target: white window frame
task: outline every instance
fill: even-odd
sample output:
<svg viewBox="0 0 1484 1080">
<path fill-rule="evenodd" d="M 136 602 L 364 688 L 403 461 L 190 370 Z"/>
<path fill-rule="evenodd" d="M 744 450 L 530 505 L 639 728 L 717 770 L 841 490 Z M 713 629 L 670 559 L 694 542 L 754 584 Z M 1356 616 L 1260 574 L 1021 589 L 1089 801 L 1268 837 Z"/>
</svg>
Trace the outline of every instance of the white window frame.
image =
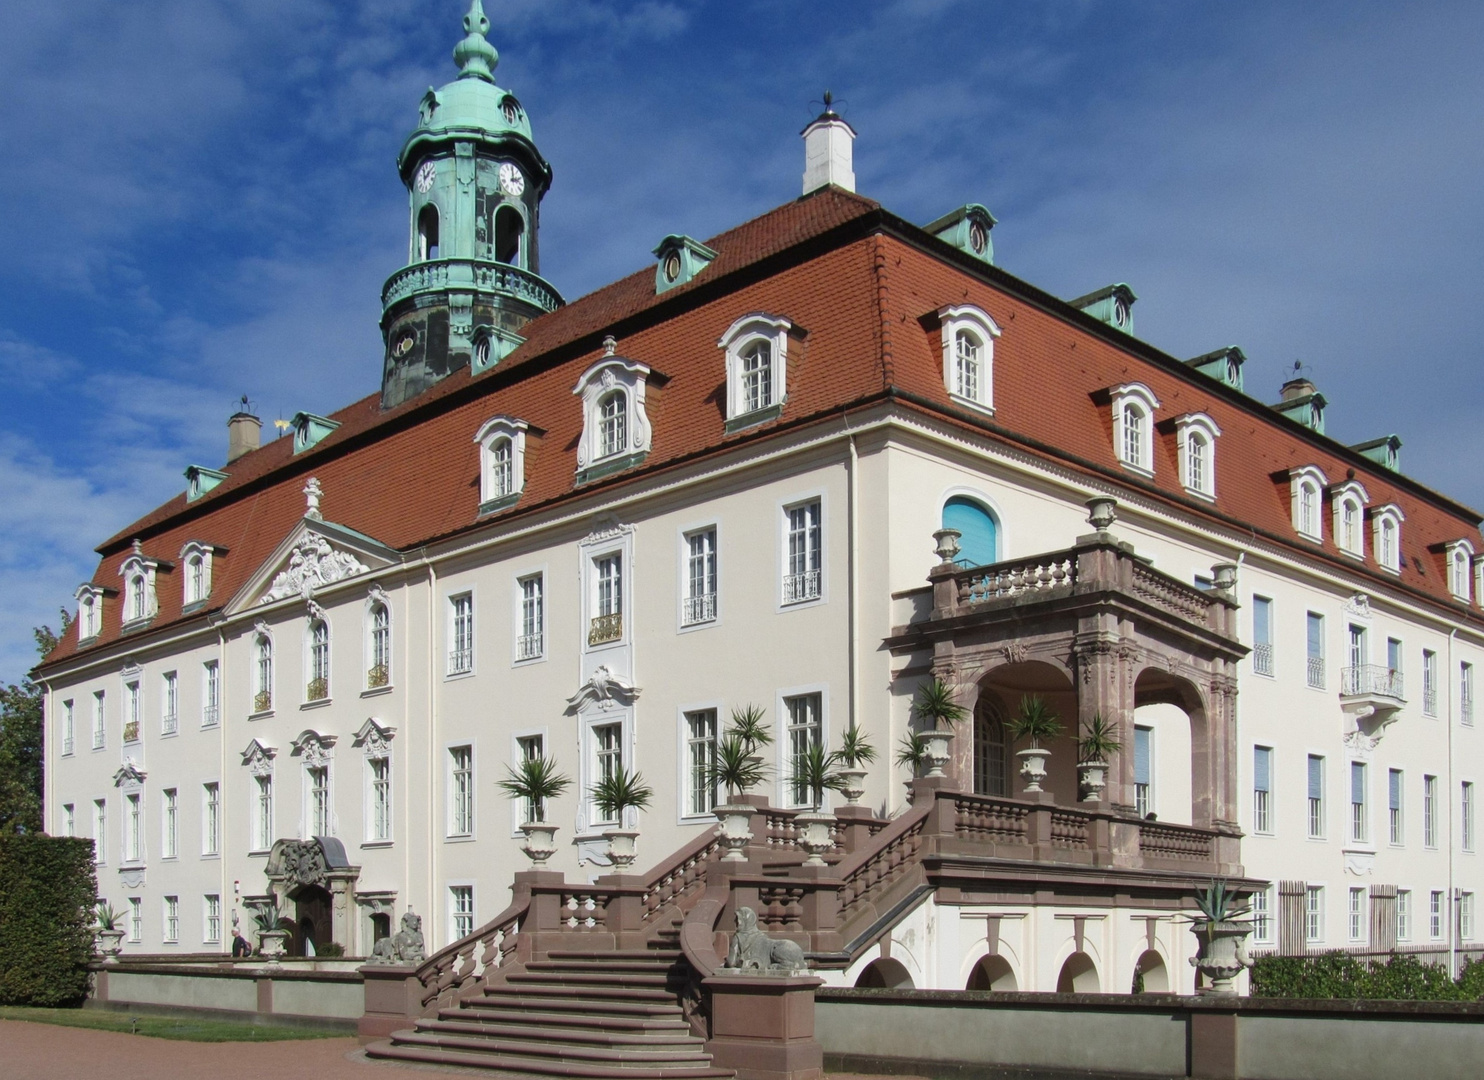
<svg viewBox="0 0 1484 1080">
<path fill-rule="evenodd" d="M 676 759 L 677 823 L 683 825 L 706 824 L 715 823 L 716 817 L 711 811 L 693 812 L 691 799 L 693 778 L 691 754 L 690 716 L 711 711 L 716 716 L 716 737 L 718 742 L 724 733 L 726 712 L 722 700 L 685 703 L 676 708 Z M 717 789 L 715 802 L 719 805 L 725 798 L 725 791 Z"/>
<path fill-rule="evenodd" d="M 62 807 L 62 822 L 60 831 L 62 835 L 70 838 L 76 836 L 76 826 L 75 803 L 64 803 Z"/>
<path fill-rule="evenodd" d="M 1350 817 L 1349 839 L 1352 844 L 1369 845 L 1371 841 L 1371 831 L 1369 827 L 1370 806 L 1369 793 L 1370 771 L 1366 762 L 1350 760 L 1348 773 Z M 1360 802 L 1356 801 L 1355 785 L 1358 767 L 1360 771 Z"/>
<path fill-rule="evenodd" d="M 474 882 L 468 880 L 448 881 L 446 890 L 447 904 L 446 912 L 448 941 L 450 945 L 471 933 L 480 925 L 477 918 L 477 890 Z M 460 901 L 467 896 L 467 912 L 460 911 Z M 467 920 L 467 930 L 460 925 Z"/>
<path fill-rule="evenodd" d="M 373 717 L 367 719 L 354 736 L 354 745 L 362 749 L 363 763 L 363 847 L 387 847 L 395 843 L 395 819 L 397 794 L 392 743 L 397 728 L 383 724 Z M 385 763 L 386 776 L 385 835 L 378 835 L 376 830 L 377 800 L 375 762 Z"/>
<path fill-rule="evenodd" d="M 221 834 L 222 816 L 221 785 L 219 780 L 208 780 L 201 783 L 201 849 L 200 853 L 203 858 L 219 858 L 221 851 Z M 214 793 L 215 797 L 214 803 L 212 797 Z"/>
<path fill-rule="evenodd" d="M 1327 794 L 1327 758 L 1321 753 L 1310 751 L 1305 756 L 1304 790 L 1306 794 L 1305 807 L 1306 839 L 1322 841 L 1327 839 Z M 1311 760 L 1317 760 L 1319 764 L 1319 794 L 1316 799 L 1311 793 L 1310 780 Z"/>
<path fill-rule="evenodd" d="M 1476 692 L 1476 681 L 1474 675 L 1475 669 L 1473 664 L 1467 661 L 1461 661 L 1459 667 L 1459 718 L 1461 725 L 1470 727 L 1474 726 L 1474 708 Z"/>
<path fill-rule="evenodd" d="M 1214 501 L 1216 497 L 1216 442 L 1222 433 L 1215 421 L 1206 413 L 1188 413 L 1176 418 L 1177 454 L 1181 484 L 1187 493 L 1207 501 Z M 1204 443 L 1205 451 L 1202 475 L 1196 475 L 1196 454 L 1191 446 L 1196 439 Z"/>
<path fill-rule="evenodd" d="M 478 632 L 476 594 L 472 586 L 447 594 L 445 603 L 446 615 L 446 656 L 445 679 L 472 677 L 475 673 L 477 657 L 477 636 Z M 461 600 L 468 600 L 468 629 L 466 646 L 461 648 L 459 634 L 459 604 Z"/>
<path fill-rule="evenodd" d="M 679 530 L 678 549 L 679 590 L 678 632 L 687 632 L 717 625 L 720 618 L 719 600 L 720 562 L 719 551 L 720 530 L 716 522 Z M 709 561 L 704 551 L 701 557 L 710 564 L 703 563 L 702 577 L 711 588 L 697 593 L 693 587 L 695 583 L 693 540 L 710 535 Z"/>
<path fill-rule="evenodd" d="M 136 673 L 125 678 L 124 687 L 124 714 L 122 720 L 121 740 L 124 744 L 139 743 L 143 741 L 142 716 L 143 712 L 142 675 L 134 669 Z M 132 729 L 134 738 L 128 737 Z"/>
<path fill-rule="evenodd" d="M 1254 890 L 1251 898 L 1252 912 L 1253 938 L 1256 943 L 1271 943 L 1274 939 L 1274 920 L 1272 906 L 1272 885 L 1267 885 Z"/>
<path fill-rule="evenodd" d="M 1471 602 L 1472 596 L 1473 561 L 1476 552 L 1468 539 L 1459 539 L 1445 545 L 1448 587 L 1454 598 L 1464 602 Z"/>
<path fill-rule="evenodd" d="M 990 415 L 994 414 L 994 342 L 1002 333 L 1001 328 L 987 312 L 973 305 L 950 305 L 937 310 L 941 326 L 941 339 L 944 384 L 951 400 Z M 963 387 L 959 373 L 958 341 L 961 334 L 968 334 L 978 345 L 977 386 Z"/>
<path fill-rule="evenodd" d="M 827 602 L 828 592 L 828 502 L 822 490 L 803 494 L 778 503 L 779 513 L 778 579 L 779 585 L 778 610 L 792 610 Z M 805 570 L 798 574 L 794 573 L 790 550 L 791 514 L 794 510 L 805 508 L 811 504 L 818 504 L 818 524 L 819 540 L 817 566 L 809 569 L 806 551 Z M 790 580 L 810 573 L 818 574 L 818 589 L 816 595 L 805 595 L 796 599 L 790 599 Z"/>
<path fill-rule="evenodd" d="M 276 810 L 276 794 L 274 790 L 274 775 L 272 771 L 253 776 L 250 797 L 251 827 L 250 854 L 267 854 L 274 842 Z"/>
<path fill-rule="evenodd" d="M 394 624 L 390 599 L 378 586 L 372 588 L 366 600 L 363 613 L 364 637 L 364 650 L 363 663 L 364 671 L 362 696 L 389 692 L 394 687 L 394 649 L 395 641 Z M 373 673 L 378 666 L 385 666 L 384 679 L 377 685 L 373 685 Z M 378 659 L 377 634 L 384 634 L 384 648 L 380 650 L 383 655 Z M 385 627 L 378 627 L 377 622 L 378 611 L 385 616 Z"/>
<path fill-rule="evenodd" d="M 1364 942 L 1367 937 L 1367 902 L 1366 891 L 1364 887 L 1349 886 L 1347 893 L 1347 938 L 1352 943 Z"/>
<path fill-rule="evenodd" d="M 333 659 L 332 632 L 328 612 L 313 610 L 303 623 L 302 679 L 302 706 L 327 706 L 332 700 L 333 687 L 332 682 Z M 321 678 L 325 681 L 324 694 L 319 697 L 310 697 L 311 684 Z M 323 628 L 323 642 L 317 640 L 317 633 Z"/>
<path fill-rule="evenodd" d="M 179 844 L 179 814 L 180 810 L 178 788 L 162 788 L 162 811 L 161 818 L 162 836 L 161 860 L 174 860 L 178 858 Z"/>
<path fill-rule="evenodd" d="M 479 513 L 487 513 L 512 505 L 524 491 L 526 438 L 529 427 L 528 422 L 513 417 L 501 415 L 487 420 L 475 434 L 474 441 L 479 447 L 481 496 Z M 509 445 L 509 484 L 504 483 L 496 451 L 503 445 Z"/>
<path fill-rule="evenodd" d="M 787 401 L 788 336 L 793 324 L 787 318 L 760 312 L 754 312 L 743 316 L 732 323 L 718 341 L 718 348 L 724 349 L 727 380 L 726 419 L 733 428 L 772 418 Z M 759 343 L 765 344 L 770 351 L 769 366 L 770 393 L 766 402 L 754 408 L 747 408 L 744 366 L 753 346 Z"/>
<path fill-rule="evenodd" d="M 1327 618 L 1321 613 L 1306 609 L 1305 629 L 1306 686 L 1324 692 L 1327 680 Z M 1317 655 L 1310 655 L 1308 649 L 1308 637 L 1309 627 L 1314 620 L 1318 621 L 1319 633 L 1318 640 L 1319 650 Z"/>
<path fill-rule="evenodd" d="M 583 653 L 588 654 L 622 649 L 632 643 L 634 631 L 633 614 L 638 593 L 639 580 L 635 570 L 633 525 L 605 522 L 579 543 L 579 580 L 581 584 L 581 609 L 580 640 Z M 599 604 L 600 585 L 599 564 L 616 553 L 620 557 L 621 577 L 620 633 L 615 639 L 593 642 L 594 623 L 600 617 Z M 545 608 L 549 616 L 551 610 L 549 597 Z"/>
<path fill-rule="evenodd" d="M 62 702 L 62 710 L 61 753 L 63 757 L 72 756 L 75 752 L 75 703 L 73 699 L 67 699 Z"/>
<path fill-rule="evenodd" d="M 1429 940 L 1442 940 L 1446 915 L 1445 893 L 1440 890 L 1432 890 L 1429 894 Z"/>
<path fill-rule="evenodd" d="M 84 583 L 73 594 L 78 603 L 78 639 L 80 644 L 93 640 L 100 634 L 103 622 L 104 589 L 90 583 Z"/>
<path fill-rule="evenodd" d="M 445 769 L 445 842 L 467 842 L 476 839 L 478 802 L 476 796 L 478 783 L 476 746 L 474 739 L 446 744 L 444 753 Z M 457 774 L 463 770 L 458 768 L 460 750 L 468 753 L 467 774 L 469 778 L 467 788 L 463 793 L 466 806 L 464 810 L 465 821 L 460 822 L 459 790 L 457 786 Z M 460 824 L 468 826 L 464 831 L 459 831 Z"/>
<path fill-rule="evenodd" d="M 179 678 L 177 670 L 162 673 L 161 726 L 162 736 L 175 736 L 179 730 Z"/>
<path fill-rule="evenodd" d="M 1422 652 L 1423 668 L 1423 690 L 1422 709 L 1425 716 L 1437 718 L 1438 713 L 1437 705 L 1438 693 L 1438 651 L 1424 648 Z"/>
<path fill-rule="evenodd" d="M 788 704 L 789 700 L 817 695 L 819 699 L 819 727 L 821 744 L 827 749 L 831 745 L 830 708 L 830 688 L 828 683 L 816 683 L 779 689 L 775 696 L 775 806 L 808 809 L 808 797 L 802 803 L 794 800 L 794 774 L 790 742 L 791 720 Z M 827 789 L 823 794 L 820 812 L 829 812 L 832 801 L 832 792 Z"/>
<path fill-rule="evenodd" d="M 606 829 L 635 827 L 638 821 L 637 812 L 631 809 L 627 811 L 622 822 L 601 819 L 591 793 L 599 778 L 599 747 L 595 730 L 612 726 L 619 728 L 617 748 L 620 768 L 635 769 L 635 754 L 633 712 L 631 708 L 586 713 L 582 717 L 582 740 L 579 773 L 580 798 L 576 832 L 579 837 L 594 837 Z"/>
<path fill-rule="evenodd" d="M 127 941 L 131 943 L 141 943 L 143 938 L 143 922 L 142 897 L 127 897 L 128 932 Z"/>
<path fill-rule="evenodd" d="M 126 627 L 149 620 L 157 613 L 156 572 L 160 565 L 158 561 L 144 556 L 136 540 L 133 553 L 124 560 L 118 572 L 124 583 L 124 600 L 121 613 L 121 625 Z"/>
<path fill-rule="evenodd" d="M 1110 388 L 1112 407 L 1112 422 L 1115 457 L 1123 467 L 1140 476 L 1154 477 L 1154 428 L 1160 403 L 1150 388 L 1139 382 L 1121 384 Z M 1127 413 L 1128 409 L 1137 409 L 1142 418 L 1142 426 L 1132 433 L 1128 432 Z M 1130 443 L 1138 457 L 1130 458 Z"/>
<path fill-rule="evenodd" d="M 1405 845 L 1406 820 L 1405 804 L 1406 792 L 1405 770 L 1397 768 L 1387 768 L 1388 843 L 1392 846 L 1401 847 Z M 1397 805 L 1394 809 L 1391 804 L 1392 775 L 1396 777 L 1395 786 L 1397 790 Z"/>
<path fill-rule="evenodd" d="M 1357 480 L 1347 480 L 1330 488 L 1332 520 L 1332 532 L 1337 548 L 1344 554 L 1363 561 L 1366 557 L 1365 516 L 1370 498 L 1365 488 Z M 1353 536 L 1347 526 L 1346 519 L 1347 511 L 1350 516 L 1350 524 L 1353 528 Z"/>
<path fill-rule="evenodd" d="M 1325 914 L 1326 890 L 1324 884 L 1316 883 L 1306 883 L 1305 890 L 1304 924 L 1305 932 L 1304 936 L 1306 945 L 1325 942 Z"/>
<path fill-rule="evenodd" d="M 1477 808 L 1478 796 L 1476 784 L 1471 780 L 1460 780 L 1460 807 L 1459 827 L 1460 849 L 1463 853 L 1472 854 L 1477 847 Z"/>
<path fill-rule="evenodd" d="M 512 769 L 522 760 L 527 746 L 534 742 L 544 757 L 550 748 L 549 730 L 544 728 L 524 728 L 512 732 L 510 747 L 510 760 Z M 524 836 L 520 826 L 531 819 L 528 815 L 531 811 L 527 800 L 510 797 L 511 831 L 513 836 Z M 547 822 L 551 821 L 551 808 L 549 804 L 545 807 Z"/>
<path fill-rule="evenodd" d="M 95 863 L 98 867 L 107 865 L 107 797 L 93 800 L 93 838 L 95 846 Z"/>
<path fill-rule="evenodd" d="M 120 864 L 125 867 L 142 866 L 146 861 L 146 809 L 144 788 L 140 786 L 123 791 L 122 839 Z"/>
<path fill-rule="evenodd" d="M 203 944 L 220 944 L 222 940 L 222 911 L 220 894 L 210 893 L 202 895 L 203 932 Z"/>
<path fill-rule="evenodd" d="M 1158 788 L 1155 782 L 1155 776 L 1157 771 L 1158 749 L 1155 727 L 1149 724 L 1136 724 L 1133 726 L 1135 747 L 1137 742 L 1139 730 L 1148 733 L 1150 771 L 1148 782 L 1144 784 L 1134 783 L 1135 811 L 1136 816 L 1142 819 L 1151 813 L 1157 813 L 1157 796 Z M 1131 747 L 1131 753 L 1136 754 L 1136 750 Z M 1141 787 L 1146 790 L 1140 792 Z"/>
<path fill-rule="evenodd" d="M 584 425 L 577 452 L 577 470 L 580 481 L 592 466 L 646 454 L 652 442 L 652 428 L 645 409 L 647 382 L 651 372 L 649 366 L 638 361 L 614 355 L 610 352 L 583 372 L 572 392 L 582 400 Z M 603 453 L 599 402 L 614 390 L 625 395 L 626 413 L 624 446 L 615 451 Z"/>
<path fill-rule="evenodd" d="M 1252 596 L 1253 626 L 1253 650 L 1251 667 L 1254 674 L 1269 678 L 1276 678 L 1275 601 L 1270 597 L 1254 593 Z M 1265 627 L 1266 642 L 1259 641 L 1257 615 L 1260 609 L 1267 615 Z"/>
<path fill-rule="evenodd" d="M 1423 774 L 1423 843 L 1425 848 L 1435 850 L 1438 846 L 1438 800 L 1437 796 L 1438 780 L 1437 775 Z"/>
<path fill-rule="evenodd" d="M 1274 747 L 1261 744 L 1253 744 L 1253 764 L 1254 772 L 1252 789 L 1253 793 L 1252 825 L 1253 833 L 1257 835 L 1273 835 L 1275 771 L 1277 754 Z M 1256 759 L 1258 751 L 1266 752 L 1268 769 L 1267 786 L 1266 790 L 1257 788 Z"/>
<path fill-rule="evenodd" d="M 180 921 L 179 912 L 179 895 L 166 895 L 161 898 L 163 902 L 162 919 L 162 944 L 178 944 L 180 939 L 179 926 Z"/>
<path fill-rule="evenodd" d="M 1327 477 L 1317 466 L 1308 465 L 1290 470 L 1291 521 L 1295 530 L 1301 537 L 1317 543 L 1323 543 L 1323 493 L 1329 485 Z M 1313 502 L 1305 504 L 1306 495 Z"/>
<path fill-rule="evenodd" d="M 275 685 L 277 670 L 274 641 L 271 631 L 266 625 L 259 623 L 251 637 L 251 649 L 250 653 L 251 673 L 250 687 L 251 693 L 249 718 L 267 716 L 273 714 L 276 697 Z M 260 703 L 267 707 L 259 708 Z"/>
<path fill-rule="evenodd" d="M 1473 940 L 1475 935 L 1474 916 L 1474 892 L 1470 890 L 1460 890 L 1458 894 L 1458 929 L 1459 939 L 1466 942 Z"/>
<path fill-rule="evenodd" d="M 543 662 L 547 659 L 548 629 L 548 568 L 544 565 L 516 575 L 513 579 L 512 630 L 512 666 L 523 666 Z M 533 614 L 530 627 L 527 626 L 527 583 L 535 583 Z"/>
<path fill-rule="evenodd" d="M 1412 941 L 1413 925 L 1412 899 L 1413 890 L 1409 888 L 1398 888 L 1395 901 L 1396 937 L 1397 942 L 1408 942 Z"/>
<path fill-rule="evenodd" d="M 92 726 L 91 741 L 93 750 L 98 751 L 106 748 L 106 691 L 101 689 L 93 692 Z"/>
<path fill-rule="evenodd" d="M 202 662 L 202 704 L 201 727 L 210 728 L 218 726 L 220 722 L 221 703 L 220 663 L 216 658 Z"/>
<path fill-rule="evenodd" d="M 1401 549 L 1402 527 L 1406 515 L 1397 504 L 1387 504 L 1371 510 L 1372 528 L 1372 548 L 1377 566 L 1390 573 L 1400 575 L 1403 566 Z M 1389 525 L 1392 531 L 1389 546 L 1385 531 Z"/>
<path fill-rule="evenodd" d="M 182 590 L 183 604 L 187 606 L 204 602 L 209 599 L 212 589 L 213 568 L 212 559 L 216 550 L 214 546 L 200 541 L 192 540 L 184 544 L 179 553 L 182 569 Z M 198 586 L 192 568 L 199 562 L 200 578 Z"/>
</svg>

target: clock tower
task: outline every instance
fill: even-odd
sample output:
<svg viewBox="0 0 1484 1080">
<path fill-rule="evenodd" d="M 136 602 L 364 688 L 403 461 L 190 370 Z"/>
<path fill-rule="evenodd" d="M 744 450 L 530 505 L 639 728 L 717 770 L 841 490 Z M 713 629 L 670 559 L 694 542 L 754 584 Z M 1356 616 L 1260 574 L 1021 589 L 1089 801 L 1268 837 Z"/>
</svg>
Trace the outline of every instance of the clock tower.
<svg viewBox="0 0 1484 1080">
<path fill-rule="evenodd" d="M 521 102 L 493 81 L 499 55 L 485 37 L 490 25 L 479 0 L 473 0 L 462 22 L 465 35 L 452 52 L 460 76 L 438 89 L 430 88 L 420 102 L 419 123 L 398 153 L 398 172 L 409 193 L 409 242 L 407 264 L 384 283 L 381 326 L 385 343 L 382 408 L 392 408 L 468 364 L 478 371 L 492 367 L 524 340 L 519 332 L 527 321 L 564 303 L 559 293 L 539 276 L 539 206 L 551 183 L 552 171 L 532 140 L 529 121 Z"/>
</svg>

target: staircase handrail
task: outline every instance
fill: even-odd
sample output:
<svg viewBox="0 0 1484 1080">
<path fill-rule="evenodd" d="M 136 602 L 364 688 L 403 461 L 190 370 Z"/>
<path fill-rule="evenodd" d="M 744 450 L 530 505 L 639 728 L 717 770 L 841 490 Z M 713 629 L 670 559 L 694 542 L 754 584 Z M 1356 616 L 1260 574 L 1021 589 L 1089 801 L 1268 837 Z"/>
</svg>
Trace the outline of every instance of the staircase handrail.
<svg viewBox="0 0 1484 1080">
<path fill-rule="evenodd" d="M 716 860 L 721 849 L 720 835 L 721 827 L 719 822 L 694 838 L 645 873 L 643 884 L 643 919 L 648 922 L 671 902 L 678 902 L 691 885 L 698 881 L 705 883 L 705 873 L 701 872 L 687 882 L 686 874 L 694 869 Z M 679 877 L 679 885 L 667 894 L 665 888 Z"/>
<path fill-rule="evenodd" d="M 431 955 L 416 970 L 415 975 L 425 990 L 420 1002 L 425 1008 L 450 990 L 457 992 L 460 988 L 481 976 L 487 970 L 500 967 L 514 947 L 514 939 L 529 908 L 530 892 L 526 889 L 518 892 L 510 905 L 500 914 L 476 930 Z M 483 952 L 476 956 L 477 947 L 482 947 Z"/>
</svg>

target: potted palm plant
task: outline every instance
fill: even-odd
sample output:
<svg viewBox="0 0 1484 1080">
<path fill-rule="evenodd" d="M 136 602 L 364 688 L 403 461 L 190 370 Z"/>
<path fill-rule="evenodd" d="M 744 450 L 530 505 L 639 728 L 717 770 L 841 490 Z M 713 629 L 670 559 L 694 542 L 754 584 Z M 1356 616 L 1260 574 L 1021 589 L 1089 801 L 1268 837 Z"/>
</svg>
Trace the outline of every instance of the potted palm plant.
<svg viewBox="0 0 1484 1080">
<path fill-rule="evenodd" d="M 608 853 L 613 865 L 621 872 L 629 867 L 636 858 L 635 844 L 639 831 L 622 827 L 627 810 L 646 810 L 652 801 L 653 789 L 645 784 L 639 771 L 630 771 L 621 765 L 598 781 L 592 792 L 593 802 L 604 819 L 617 821 L 617 827 L 603 831 L 603 835 L 608 842 Z"/>
<path fill-rule="evenodd" d="M 1062 733 L 1063 727 L 1059 719 L 1038 695 L 1022 696 L 1019 712 L 1007 721 L 1007 730 L 1013 740 L 1029 739 L 1030 747 L 1017 753 L 1022 761 L 1020 774 L 1026 783 L 1025 793 L 1037 793 L 1042 791 L 1041 782 L 1046 776 L 1046 761 L 1051 751 L 1040 746 L 1040 740 L 1055 738 Z"/>
<path fill-rule="evenodd" d="M 907 783 L 908 801 L 911 801 L 913 789 L 912 781 L 921 776 L 927 762 L 927 744 L 921 734 L 909 730 L 899 742 L 895 760 L 898 765 L 905 766 L 910 770 L 910 777 Z"/>
<path fill-rule="evenodd" d="M 507 778 L 497 783 L 510 797 L 522 799 L 528 809 L 527 819 L 519 826 L 527 839 L 522 848 L 537 868 L 542 867 L 556 850 L 554 838 L 557 826 L 546 821 L 545 811 L 547 800 L 559 797 L 571 784 L 570 778 L 558 772 L 554 759 L 538 755 L 522 758 L 516 767 L 507 767 Z"/>
<path fill-rule="evenodd" d="M 1243 968 L 1253 966 L 1246 947 L 1246 939 L 1252 930 L 1251 919 L 1242 918 L 1250 911 L 1250 905 L 1240 903 L 1236 892 L 1228 887 L 1226 881 L 1217 879 L 1195 897 L 1199 915 L 1191 917 L 1192 931 L 1198 938 L 1198 954 L 1189 960 L 1205 977 L 1209 985 L 1201 992 L 1213 995 L 1232 995 L 1236 993 L 1235 980 Z"/>
<path fill-rule="evenodd" d="M 842 767 L 837 770 L 841 783 L 838 789 L 845 796 L 848 805 L 857 806 L 864 793 L 864 781 L 867 771 L 863 766 L 874 762 L 878 752 L 860 729 L 853 724 L 846 731 L 837 758 Z"/>
<path fill-rule="evenodd" d="M 259 954 L 268 958 L 268 962 L 264 967 L 264 971 L 276 971 L 280 969 L 279 958 L 285 953 L 285 945 L 289 932 L 280 927 L 285 918 L 274 897 L 256 904 L 251 908 L 252 916 L 259 940 Z"/>
<path fill-rule="evenodd" d="M 771 743 L 771 736 L 764 725 L 762 709 L 754 704 L 733 711 L 729 728 L 718 742 L 707 772 L 708 783 L 726 790 L 726 801 L 712 810 L 721 822 L 720 839 L 726 850 L 723 861 L 745 861 L 744 847 L 754 838 L 749 825 L 754 807 L 740 801 L 741 795 L 767 778 L 767 769 L 756 750 Z"/>
<path fill-rule="evenodd" d="M 1105 789 L 1108 764 L 1112 755 L 1121 749 L 1121 744 L 1116 737 L 1117 725 L 1109 722 L 1098 711 L 1093 717 L 1078 743 L 1079 756 L 1078 773 L 1082 801 L 1097 801 Z"/>
<path fill-rule="evenodd" d="M 106 902 L 99 902 L 94 910 L 97 944 L 97 951 L 103 958 L 102 963 L 111 965 L 117 964 L 124 932 L 122 927 L 123 913 Z"/>
<path fill-rule="evenodd" d="M 943 777 L 943 768 L 950 758 L 949 746 L 953 737 L 952 727 L 965 717 L 967 710 L 956 701 L 952 688 L 939 677 L 920 687 L 912 707 L 918 718 L 929 725 L 921 734 L 926 746 L 926 760 L 929 765 L 927 777 Z"/>
<path fill-rule="evenodd" d="M 838 790 L 843 782 L 837 770 L 838 754 L 826 751 L 821 744 L 810 743 L 804 752 L 793 757 L 794 785 L 803 790 L 810 803 L 809 809 L 796 815 L 794 820 L 799 832 L 798 843 L 809 853 L 804 865 L 825 865 L 823 854 L 834 849 L 833 828 L 836 818 L 832 813 L 820 812 L 825 789 Z"/>
</svg>

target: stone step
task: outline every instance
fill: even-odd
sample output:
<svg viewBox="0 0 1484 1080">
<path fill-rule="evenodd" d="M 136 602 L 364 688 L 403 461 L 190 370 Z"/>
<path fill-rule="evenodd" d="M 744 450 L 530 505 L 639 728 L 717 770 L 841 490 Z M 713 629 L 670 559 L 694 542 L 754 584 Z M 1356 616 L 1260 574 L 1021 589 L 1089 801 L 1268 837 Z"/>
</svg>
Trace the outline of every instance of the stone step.
<svg viewBox="0 0 1484 1080">
<path fill-rule="evenodd" d="M 552 971 L 544 968 L 533 971 L 528 964 L 526 971 L 512 973 L 506 977 L 505 985 L 586 986 L 602 986 L 644 988 L 665 988 L 670 980 L 670 976 L 664 968 L 642 972 L 609 972 L 590 965 Z"/>
<path fill-rule="evenodd" d="M 637 961 L 656 962 L 662 959 L 672 962 L 680 960 L 682 956 L 680 948 L 666 948 L 602 951 L 596 950 L 553 950 L 546 955 L 548 960 L 576 960 L 604 964 L 614 961 Z"/>
<path fill-rule="evenodd" d="M 415 1045 L 400 1045 L 394 1041 L 373 1043 L 366 1048 L 367 1056 L 378 1059 L 489 1069 L 507 1073 L 576 1077 L 588 1080 L 705 1080 L 735 1077 L 733 1072 L 709 1066 L 628 1067 L 564 1061 L 508 1055 L 504 1056 L 450 1048 Z"/>
<path fill-rule="evenodd" d="M 397 1033 L 394 1038 L 399 1045 L 433 1045 L 507 1055 L 625 1065 L 643 1062 L 664 1065 L 710 1065 L 703 1047 L 689 1046 L 671 1047 L 579 1045 L 566 1042 L 557 1043 L 534 1039 L 500 1037 L 483 1033 L 452 1030 L 442 1021 L 424 1021 L 411 1031 Z"/>
<path fill-rule="evenodd" d="M 668 971 L 677 961 L 647 957 L 642 959 L 616 960 L 602 962 L 590 959 L 551 959 L 530 961 L 524 964 L 525 971 L 559 972 L 598 971 L 609 973 L 620 973 L 649 974 Z"/>
<path fill-rule="evenodd" d="M 646 986 L 632 987 L 623 984 L 586 986 L 555 983 L 512 981 L 517 977 L 512 975 L 507 983 L 486 986 L 484 993 L 487 998 L 513 994 L 525 997 L 579 997 L 585 1000 L 602 1003 L 610 1001 L 633 1002 L 673 1002 L 675 996 L 663 989 L 663 982 L 657 987 Z"/>
<path fill-rule="evenodd" d="M 566 1023 L 539 1023 L 532 1014 L 513 1015 L 508 1019 L 496 1020 L 471 1016 L 469 1011 L 441 1010 L 437 1019 L 438 1030 L 455 1031 L 467 1034 L 544 1040 L 597 1045 L 704 1050 L 704 1040 L 689 1033 L 689 1026 L 682 1022 L 661 1028 L 600 1028 L 585 1020 L 568 1018 Z M 416 1023 L 419 1030 L 434 1022 L 423 1018 Z"/>
<path fill-rule="evenodd" d="M 501 1009 L 498 1003 L 475 999 L 461 1006 L 441 1009 L 438 1015 L 440 1019 L 455 1019 L 504 1024 L 533 1025 L 554 1029 L 597 1030 L 618 1033 L 637 1033 L 652 1032 L 666 1035 L 689 1032 L 690 1027 L 678 1009 L 661 1014 L 645 1013 L 630 1015 L 598 1016 L 584 1010 L 574 1010 L 567 1012 L 541 1011 L 539 1007 L 530 1009 Z"/>
<path fill-rule="evenodd" d="M 566 996 L 532 995 L 524 993 L 525 988 L 509 988 L 509 992 L 500 992 L 502 987 L 486 987 L 485 996 L 470 998 L 463 1005 L 469 1009 L 528 1010 L 534 1012 L 562 1012 L 614 1016 L 679 1017 L 683 1014 L 670 996 L 666 1001 L 633 1001 L 625 999 L 595 1001 L 570 994 Z"/>
</svg>

